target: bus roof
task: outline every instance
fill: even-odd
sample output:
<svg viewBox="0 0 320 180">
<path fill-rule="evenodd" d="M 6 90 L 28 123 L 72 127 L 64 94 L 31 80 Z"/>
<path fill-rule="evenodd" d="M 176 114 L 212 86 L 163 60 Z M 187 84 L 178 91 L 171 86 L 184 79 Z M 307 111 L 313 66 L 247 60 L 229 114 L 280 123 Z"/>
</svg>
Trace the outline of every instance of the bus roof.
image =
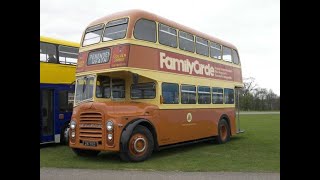
<svg viewBox="0 0 320 180">
<path fill-rule="evenodd" d="M 69 41 L 63 40 L 52 38 L 47 37 L 43 36 L 40 36 L 40 40 L 41 42 L 45 42 L 57 44 L 62 45 L 74 47 L 80 47 L 80 44 L 78 43 Z"/>
<path fill-rule="evenodd" d="M 135 10 L 120 11 L 122 12 L 120 12 L 114 13 L 98 19 L 90 23 L 88 27 L 99 24 L 103 23 L 107 23 L 108 21 L 117 19 L 125 17 L 130 17 L 131 22 L 136 22 L 138 19 L 143 18 L 159 22 L 164 24 L 178 29 L 192 34 L 206 39 L 220 44 L 234 49 L 237 50 L 237 49 L 234 45 L 230 43 L 217 38 L 201 32 L 175 22 L 157 15 L 146 11 L 133 9 Z M 131 37 L 130 33 L 127 37 Z"/>
</svg>

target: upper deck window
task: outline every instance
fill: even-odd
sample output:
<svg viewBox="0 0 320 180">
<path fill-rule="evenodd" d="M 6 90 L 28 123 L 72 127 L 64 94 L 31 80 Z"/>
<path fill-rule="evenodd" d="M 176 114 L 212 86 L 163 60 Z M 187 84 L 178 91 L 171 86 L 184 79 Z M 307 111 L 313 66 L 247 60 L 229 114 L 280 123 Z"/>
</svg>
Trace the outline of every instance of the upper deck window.
<svg viewBox="0 0 320 180">
<path fill-rule="evenodd" d="M 233 54 L 233 63 L 235 64 L 239 64 L 240 63 L 238 54 L 236 50 L 232 50 Z"/>
<path fill-rule="evenodd" d="M 113 40 L 120 39 L 124 38 L 126 35 L 128 23 L 128 18 L 124 18 L 120 19 L 108 22 L 106 25 L 106 27 L 104 33 L 103 41 L 109 41 Z"/>
<path fill-rule="evenodd" d="M 224 46 L 223 49 L 223 60 L 227 61 L 228 62 L 232 62 L 231 49 L 227 47 Z"/>
<path fill-rule="evenodd" d="M 169 26 L 159 23 L 159 43 L 164 45 L 169 46 L 176 48 L 177 46 L 177 30 Z"/>
<path fill-rule="evenodd" d="M 133 34 L 136 39 L 138 39 L 152 42 L 156 42 L 156 23 L 153 21 L 145 19 L 139 19 L 136 23 L 135 25 Z"/>
<path fill-rule="evenodd" d="M 213 42 L 211 42 L 210 45 L 210 56 L 213 58 L 217 59 L 221 59 L 222 55 L 222 46 L 220 44 Z"/>
<path fill-rule="evenodd" d="M 100 25 L 93 26 L 86 29 L 85 34 L 82 45 L 85 46 L 98 43 L 101 39 L 101 35 L 104 27 L 104 24 L 100 24 Z"/>
<path fill-rule="evenodd" d="M 56 45 L 51 44 L 42 42 L 40 42 L 40 61 L 47 62 L 57 63 L 56 49 Z"/>
<path fill-rule="evenodd" d="M 186 51 L 193 52 L 194 52 L 194 36 L 191 34 L 181 31 L 179 31 L 179 48 Z"/>
<path fill-rule="evenodd" d="M 196 53 L 202 55 L 208 56 L 209 54 L 208 44 L 208 40 L 198 37 L 196 37 Z"/>
<path fill-rule="evenodd" d="M 59 59 L 60 63 L 67 64 L 76 64 L 77 62 L 78 55 L 79 49 L 80 48 L 76 48 L 67 46 L 60 45 L 59 48 Z"/>
</svg>

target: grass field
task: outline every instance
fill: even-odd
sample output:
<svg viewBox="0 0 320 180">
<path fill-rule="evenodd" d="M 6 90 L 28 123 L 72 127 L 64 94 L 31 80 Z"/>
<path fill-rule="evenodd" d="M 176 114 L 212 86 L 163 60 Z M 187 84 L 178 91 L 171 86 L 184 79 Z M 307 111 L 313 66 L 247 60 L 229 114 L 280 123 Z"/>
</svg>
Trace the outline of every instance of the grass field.
<svg viewBox="0 0 320 180">
<path fill-rule="evenodd" d="M 228 144 L 219 145 L 207 143 L 202 143 L 186 146 L 168 149 L 153 153 L 151 158 L 144 162 L 138 163 L 127 163 L 121 161 L 117 153 L 104 152 L 99 154 L 99 156 L 90 158 L 86 157 L 77 157 L 69 147 L 60 145 L 48 146 L 40 148 L 40 167 L 76 168 L 103 169 L 159 170 L 162 171 L 222 171 L 245 172 L 280 172 L 280 114 L 270 114 L 260 115 L 241 115 L 241 129 L 245 129 L 245 133 L 234 136 Z"/>
</svg>

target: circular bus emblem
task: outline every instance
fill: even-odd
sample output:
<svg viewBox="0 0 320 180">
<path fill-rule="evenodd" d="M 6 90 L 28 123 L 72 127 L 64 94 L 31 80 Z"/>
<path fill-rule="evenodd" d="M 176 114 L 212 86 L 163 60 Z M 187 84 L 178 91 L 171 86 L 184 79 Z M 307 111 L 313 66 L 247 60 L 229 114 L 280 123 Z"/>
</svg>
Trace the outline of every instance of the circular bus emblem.
<svg viewBox="0 0 320 180">
<path fill-rule="evenodd" d="M 187 122 L 191 122 L 192 120 L 192 115 L 193 114 L 189 113 L 187 115 Z"/>
</svg>

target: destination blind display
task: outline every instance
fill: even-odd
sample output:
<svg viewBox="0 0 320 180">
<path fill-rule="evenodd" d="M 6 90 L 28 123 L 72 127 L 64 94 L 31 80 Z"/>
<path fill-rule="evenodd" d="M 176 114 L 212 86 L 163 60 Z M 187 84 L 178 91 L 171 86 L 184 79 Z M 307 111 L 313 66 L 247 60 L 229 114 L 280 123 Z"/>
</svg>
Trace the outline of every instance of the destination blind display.
<svg viewBox="0 0 320 180">
<path fill-rule="evenodd" d="M 104 49 L 102 50 L 91 52 L 89 54 L 87 62 L 88 65 L 100 64 L 109 62 L 110 54 L 110 49 Z"/>
</svg>

